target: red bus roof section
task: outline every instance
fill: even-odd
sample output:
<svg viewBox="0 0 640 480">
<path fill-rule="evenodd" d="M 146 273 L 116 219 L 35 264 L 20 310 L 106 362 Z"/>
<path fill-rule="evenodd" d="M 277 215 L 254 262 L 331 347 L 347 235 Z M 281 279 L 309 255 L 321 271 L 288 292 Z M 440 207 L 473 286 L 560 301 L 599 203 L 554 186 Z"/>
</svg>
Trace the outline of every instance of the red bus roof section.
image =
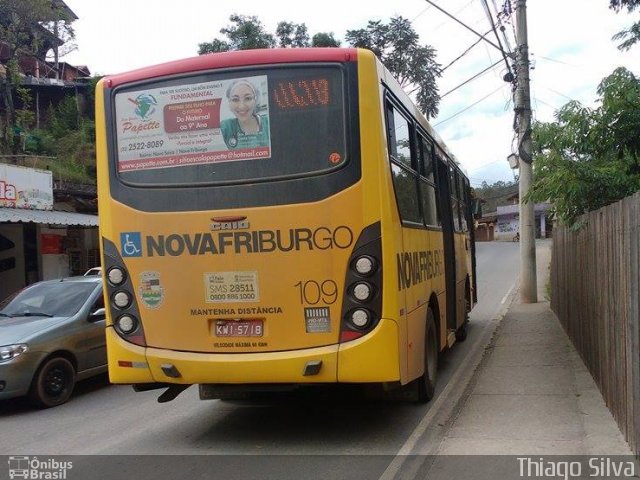
<svg viewBox="0 0 640 480">
<path fill-rule="evenodd" d="M 287 49 L 258 49 L 208 54 L 147 67 L 120 74 L 106 76 L 105 85 L 109 88 L 132 82 L 178 74 L 207 70 L 243 66 L 285 63 L 318 62 L 342 62 L 357 61 L 357 48 L 289 48 Z"/>
</svg>

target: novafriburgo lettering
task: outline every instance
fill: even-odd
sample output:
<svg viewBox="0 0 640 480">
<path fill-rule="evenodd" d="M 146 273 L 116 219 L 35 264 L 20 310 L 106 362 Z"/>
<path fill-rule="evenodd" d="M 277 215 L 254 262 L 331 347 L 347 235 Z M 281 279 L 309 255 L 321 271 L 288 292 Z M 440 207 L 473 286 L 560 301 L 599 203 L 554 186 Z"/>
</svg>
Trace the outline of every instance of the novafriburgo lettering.
<svg viewBox="0 0 640 480">
<path fill-rule="evenodd" d="M 203 255 L 233 253 L 237 254 L 246 253 L 259 253 L 340 249 L 347 249 L 353 244 L 354 234 L 349 227 L 343 225 L 334 228 L 320 227 L 314 229 L 306 228 L 300 228 L 285 230 L 264 230 L 252 231 L 204 233 L 187 234 L 187 233 L 149 236 L 145 236 L 146 255 L 150 257 L 157 256 Z"/>
</svg>

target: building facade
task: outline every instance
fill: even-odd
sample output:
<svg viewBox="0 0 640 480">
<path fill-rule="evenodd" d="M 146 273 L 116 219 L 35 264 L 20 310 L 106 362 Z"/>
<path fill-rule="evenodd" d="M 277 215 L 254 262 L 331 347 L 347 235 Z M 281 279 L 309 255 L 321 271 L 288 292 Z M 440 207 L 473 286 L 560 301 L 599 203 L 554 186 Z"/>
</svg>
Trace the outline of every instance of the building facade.
<svg viewBox="0 0 640 480">
<path fill-rule="evenodd" d="M 89 268 L 99 265 L 98 222 L 97 215 L 67 211 L 72 208 L 68 203 L 55 200 L 54 195 L 52 172 L 4 164 L 0 164 L 0 301 L 15 292 L 36 281 L 81 274 Z"/>
<path fill-rule="evenodd" d="M 497 227 L 494 234 L 495 240 L 502 241 L 514 241 L 519 231 L 519 204 L 512 204 L 514 205 L 497 206 Z M 535 223 L 536 230 L 535 234 L 536 238 L 550 238 L 552 230 L 552 222 L 549 221 L 549 212 L 551 205 L 547 203 L 542 203 L 534 205 Z"/>
</svg>

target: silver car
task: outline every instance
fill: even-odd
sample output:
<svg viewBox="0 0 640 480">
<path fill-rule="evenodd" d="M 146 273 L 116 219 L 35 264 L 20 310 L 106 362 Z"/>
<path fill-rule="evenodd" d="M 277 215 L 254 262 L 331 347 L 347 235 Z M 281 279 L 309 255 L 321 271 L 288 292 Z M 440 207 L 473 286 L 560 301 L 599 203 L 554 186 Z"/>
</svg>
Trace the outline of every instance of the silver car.
<svg viewBox="0 0 640 480">
<path fill-rule="evenodd" d="M 0 311 L 0 400 L 26 395 L 38 406 L 44 408 L 60 405 L 68 400 L 77 381 L 106 371 L 105 314 L 102 290 L 102 278 L 98 276 L 81 276 L 40 282 L 27 287 L 6 303 Z"/>
</svg>

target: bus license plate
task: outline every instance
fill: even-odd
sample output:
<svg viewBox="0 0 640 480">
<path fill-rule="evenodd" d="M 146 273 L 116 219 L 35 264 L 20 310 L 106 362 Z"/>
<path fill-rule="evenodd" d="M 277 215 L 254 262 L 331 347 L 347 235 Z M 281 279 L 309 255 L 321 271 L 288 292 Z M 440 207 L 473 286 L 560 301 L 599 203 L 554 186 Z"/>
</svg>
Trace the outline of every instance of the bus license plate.
<svg viewBox="0 0 640 480">
<path fill-rule="evenodd" d="M 217 320 L 214 325 L 215 331 L 215 336 L 220 337 L 262 337 L 263 335 L 264 328 L 262 319 L 251 319 L 247 320 Z"/>
</svg>

